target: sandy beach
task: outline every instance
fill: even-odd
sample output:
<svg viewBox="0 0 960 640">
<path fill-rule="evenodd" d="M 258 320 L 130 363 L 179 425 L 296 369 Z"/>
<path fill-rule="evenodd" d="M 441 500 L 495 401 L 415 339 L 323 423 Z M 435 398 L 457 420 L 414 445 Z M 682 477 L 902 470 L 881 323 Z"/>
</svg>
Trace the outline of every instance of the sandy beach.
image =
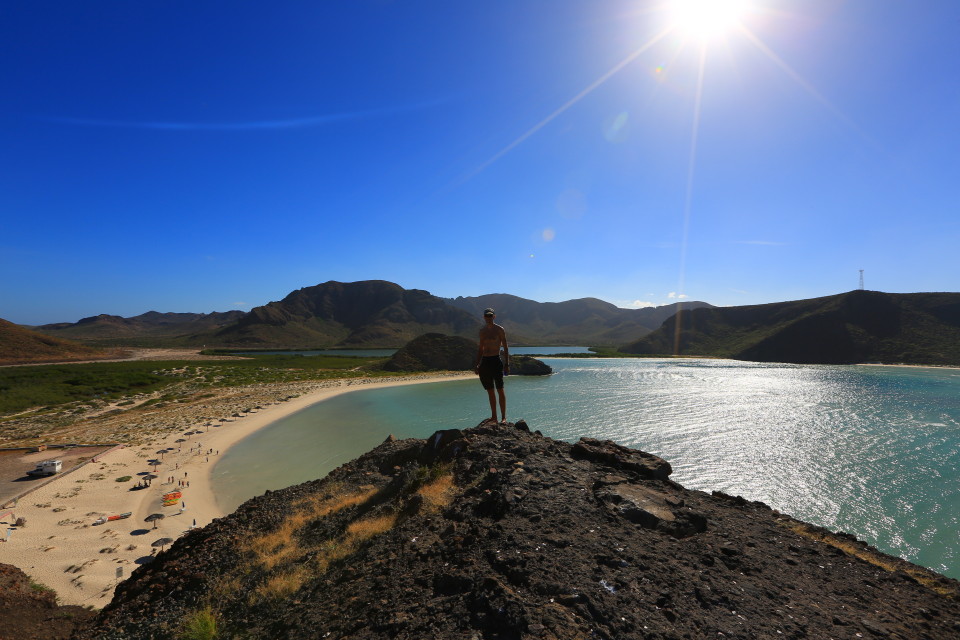
<svg viewBox="0 0 960 640">
<path fill-rule="evenodd" d="M 0 562 L 20 567 L 36 582 L 55 590 L 61 603 L 101 608 L 110 601 L 115 586 L 152 557 L 153 543 L 163 538 L 176 539 L 194 525 L 201 527 L 224 514 L 218 506 L 210 483 L 211 473 L 220 456 L 240 440 L 275 421 L 315 403 L 353 390 L 416 384 L 447 380 L 460 373 L 397 379 L 345 379 L 282 402 L 263 405 L 261 409 L 225 421 L 200 423 L 186 429 L 175 429 L 146 445 L 123 445 L 100 454 L 76 471 L 59 477 L 24 496 L 13 509 L 0 509 L 0 538 L 5 537 L 16 518 L 26 518 L 26 526 L 13 528 L 6 542 L 0 542 Z M 148 472 L 158 476 L 146 490 L 130 490 Z M 163 507 L 163 494 L 181 491 L 181 502 Z M 97 524 L 98 519 L 130 512 L 130 517 Z M 165 517 L 152 523 L 144 519 L 157 512 Z M 161 458 L 161 464 L 153 466 L 148 461 Z M 45 458 L 57 457 L 50 450 Z M 132 479 L 120 482 L 127 475 Z"/>
</svg>

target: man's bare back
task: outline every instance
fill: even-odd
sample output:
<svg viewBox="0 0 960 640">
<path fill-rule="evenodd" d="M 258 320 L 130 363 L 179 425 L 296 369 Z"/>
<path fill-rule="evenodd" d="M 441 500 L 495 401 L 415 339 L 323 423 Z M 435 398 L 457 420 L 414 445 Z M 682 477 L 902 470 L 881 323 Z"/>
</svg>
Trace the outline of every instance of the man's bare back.
<svg viewBox="0 0 960 640">
<path fill-rule="evenodd" d="M 505 331 L 502 326 L 493 323 L 489 326 L 485 326 L 480 329 L 479 336 L 480 347 L 482 356 L 497 356 L 500 352 L 501 346 L 506 350 L 506 342 Z"/>
<path fill-rule="evenodd" d="M 506 400 L 503 384 L 503 376 L 509 374 L 509 354 L 504 327 L 494 324 L 495 312 L 491 309 L 486 309 L 484 313 L 485 326 L 479 330 L 479 343 L 475 371 L 480 377 L 481 382 L 488 395 L 492 421 L 497 423 L 497 399 L 499 403 L 502 422 L 506 423 Z M 503 353 L 502 359 L 500 353 L 502 347 Z"/>
</svg>

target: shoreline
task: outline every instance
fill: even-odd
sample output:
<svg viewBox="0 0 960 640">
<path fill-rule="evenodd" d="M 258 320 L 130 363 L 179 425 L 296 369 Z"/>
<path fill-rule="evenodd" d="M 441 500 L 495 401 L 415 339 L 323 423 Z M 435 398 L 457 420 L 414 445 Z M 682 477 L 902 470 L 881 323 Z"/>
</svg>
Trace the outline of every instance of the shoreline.
<svg viewBox="0 0 960 640">
<path fill-rule="evenodd" d="M 128 445 L 112 449 L 74 473 L 62 475 L 22 497 L 11 515 L 0 515 L 0 540 L 18 517 L 26 518 L 26 526 L 14 529 L 6 542 L 0 542 L 0 562 L 20 567 L 32 580 L 57 592 L 60 603 L 101 608 L 111 601 L 114 588 L 140 565 L 152 559 L 152 543 L 162 538 L 176 539 L 195 525 L 199 528 L 226 514 L 217 503 L 212 486 L 212 472 L 220 456 L 244 438 L 295 412 L 336 396 L 358 390 L 439 382 L 473 375 L 450 373 L 406 377 L 401 379 L 340 379 L 337 384 L 321 387 L 284 402 L 278 402 L 225 423 L 194 427 L 190 436 L 175 429 L 148 446 Z M 180 505 L 162 506 L 163 493 L 181 490 L 183 511 Z M 149 488 L 135 491 L 129 490 L 147 472 L 157 475 Z M 93 525 L 98 518 L 129 512 L 128 518 Z M 148 463 L 164 448 L 170 448 L 156 467 Z M 143 519 L 153 513 L 164 513 L 164 518 L 151 524 Z M 116 482 L 123 476 L 131 476 L 130 481 Z M 191 483 L 189 487 L 180 488 L 180 481 Z"/>
</svg>

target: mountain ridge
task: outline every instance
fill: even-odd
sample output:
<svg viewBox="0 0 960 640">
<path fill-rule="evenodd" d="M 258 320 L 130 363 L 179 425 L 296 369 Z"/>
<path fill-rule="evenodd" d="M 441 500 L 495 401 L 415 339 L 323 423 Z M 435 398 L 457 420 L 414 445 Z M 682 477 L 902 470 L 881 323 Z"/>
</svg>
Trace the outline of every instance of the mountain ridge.
<svg viewBox="0 0 960 640">
<path fill-rule="evenodd" d="M 781 362 L 803 364 L 850 364 L 870 362 L 940 365 L 960 365 L 960 293 L 941 292 L 900 294 L 855 290 L 850 292 L 813 299 L 737 307 L 694 309 L 667 320 L 659 329 L 621 348 L 621 352 L 642 355 L 697 355 L 766 362 Z"/>
<path fill-rule="evenodd" d="M 614 346 L 648 333 L 675 310 L 676 305 L 645 309 L 622 309 L 593 297 L 556 303 L 542 303 L 502 293 L 469 298 L 439 298 L 424 290 L 406 289 L 385 280 L 371 280 L 348 283 L 330 281 L 290 292 L 283 299 L 259 306 L 248 312 L 235 311 L 204 314 L 150 312 L 129 318 L 102 314 L 71 323 L 55 323 L 35 327 L 46 334 L 107 344 L 149 341 L 149 346 L 203 346 L 264 348 L 369 347 L 400 347 L 422 333 L 440 333 L 476 339 L 483 309 L 494 304 L 513 344 L 580 344 Z M 703 305 L 707 303 L 691 302 L 684 305 Z"/>
<path fill-rule="evenodd" d="M 485 308 L 492 307 L 498 312 L 498 323 L 503 325 L 512 339 L 521 342 L 533 341 L 525 338 L 527 334 L 537 335 L 540 340 L 546 340 L 553 344 L 571 343 L 610 346 L 621 344 L 635 337 L 652 331 L 661 325 L 663 321 L 675 314 L 678 307 L 689 308 L 712 307 L 708 303 L 696 301 L 669 304 L 658 307 L 631 309 L 621 308 L 600 299 L 588 297 L 559 302 L 541 303 L 511 295 L 502 293 L 470 297 L 447 298 L 448 302 L 479 317 Z"/>
</svg>

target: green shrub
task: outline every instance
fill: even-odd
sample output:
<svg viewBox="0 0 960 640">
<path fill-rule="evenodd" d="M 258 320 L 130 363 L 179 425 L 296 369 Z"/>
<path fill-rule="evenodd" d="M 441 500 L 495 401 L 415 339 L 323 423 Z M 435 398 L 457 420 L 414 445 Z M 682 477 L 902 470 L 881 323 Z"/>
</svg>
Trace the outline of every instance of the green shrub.
<svg viewBox="0 0 960 640">
<path fill-rule="evenodd" d="M 180 640 L 214 640 L 217 636 L 217 619 L 212 609 L 209 605 L 201 609 L 193 612 L 185 617 L 182 630 L 180 636 Z"/>
<path fill-rule="evenodd" d="M 127 475 L 125 476 L 117 477 L 116 482 L 126 482 L 131 480 L 132 476 Z"/>
</svg>

